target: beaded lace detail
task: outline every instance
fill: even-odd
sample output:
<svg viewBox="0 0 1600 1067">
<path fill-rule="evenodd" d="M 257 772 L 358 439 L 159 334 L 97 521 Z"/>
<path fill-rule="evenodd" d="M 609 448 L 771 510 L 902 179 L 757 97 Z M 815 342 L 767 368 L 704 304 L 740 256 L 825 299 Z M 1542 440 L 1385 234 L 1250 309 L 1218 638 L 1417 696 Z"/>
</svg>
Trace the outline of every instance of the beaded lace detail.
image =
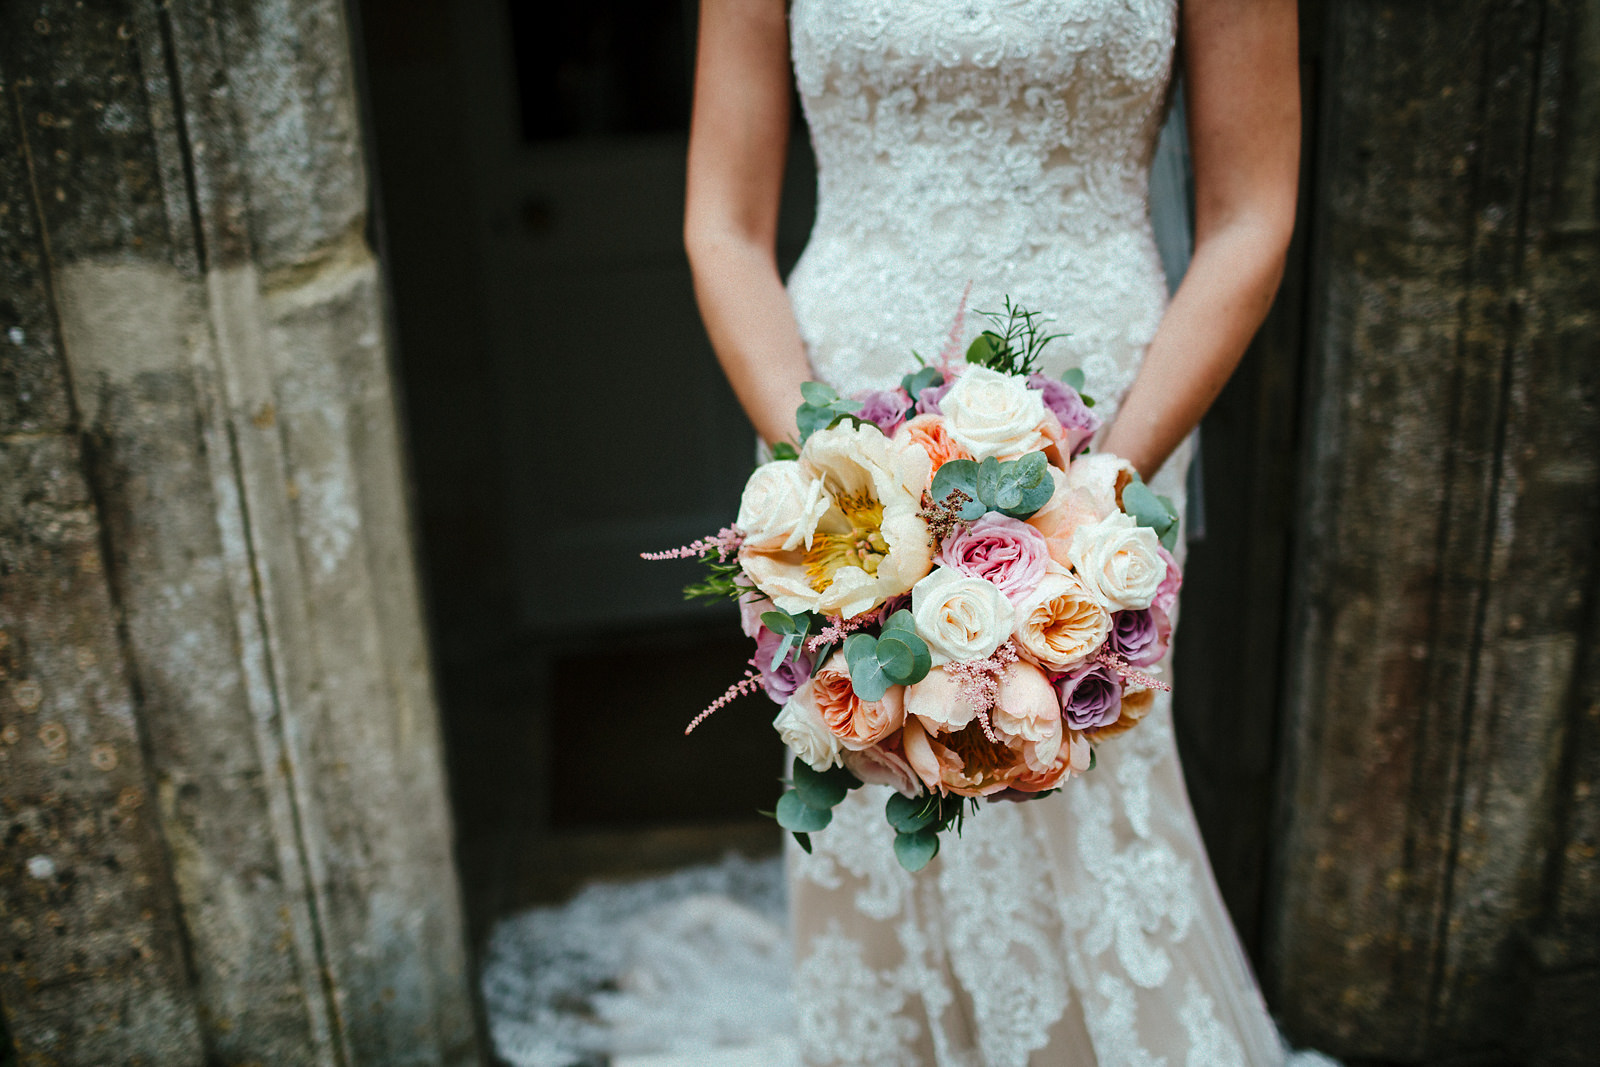
<svg viewBox="0 0 1600 1067">
<path fill-rule="evenodd" d="M 909 353 L 936 354 L 967 282 L 975 309 L 998 306 L 1003 295 L 1052 317 L 1064 337 L 1047 348 L 1047 372 L 1078 365 L 1107 419 L 1133 378 L 1166 304 L 1166 286 L 1148 217 L 1148 172 L 1168 90 L 1177 13 L 1172 0 L 794 0 L 791 15 L 792 59 L 819 166 L 819 209 L 810 242 L 789 280 L 790 299 L 816 371 L 842 391 L 890 386 L 914 364 Z M 881 786 L 858 789 L 814 839 L 815 855 L 790 854 L 800 1047 L 807 1064 L 935 1064 L 939 1067 L 1005 1067 L 1065 1063 L 1161 1067 L 1281 1064 L 1285 1057 L 1215 887 L 1182 784 L 1165 693 L 1140 728 L 1100 748 L 1098 767 L 1054 796 L 1021 805 L 989 804 L 922 874 L 909 876 L 893 860 Z M 1152 484 L 1182 504 L 1187 449 L 1180 449 Z"/>
<path fill-rule="evenodd" d="M 903 373 L 913 351 L 936 353 L 966 282 L 973 282 L 973 307 L 996 307 L 1003 295 L 1053 316 L 1067 336 L 1047 350 L 1053 369 L 1082 366 L 1091 395 L 1114 402 L 1127 387 L 1165 306 L 1165 286 L 1147 212 L 1148 171 L 1167 93 L 1176 14 L 1173 0 L 796 0 L 792 12 L 793 63 L 819 166 L 818 214 L 809 245 L 789 281 L 790 294 L 817 371 L 844 390 L 888 386 Z"/>
</svg>

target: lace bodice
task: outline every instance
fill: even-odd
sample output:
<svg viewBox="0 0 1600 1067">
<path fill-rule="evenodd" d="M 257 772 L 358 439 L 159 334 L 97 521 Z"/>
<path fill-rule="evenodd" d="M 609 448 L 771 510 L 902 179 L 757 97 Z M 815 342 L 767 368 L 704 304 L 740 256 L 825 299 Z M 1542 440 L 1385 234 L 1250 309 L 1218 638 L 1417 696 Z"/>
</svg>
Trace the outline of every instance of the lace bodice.
<svg viewBox="0 0 1600 1067">
<path fill-rule="evenodd" d="M 1165 305 L 1165 285 L 1148 219 L 1148 172 L 1168 88 L 1176 14 L 1174 0 L 795 0 L 791 14 L 793 62 L 818 164 L 818 211 L 811 239 L 790 280 L 791 297 L 816 370 L 843 390 L 891 385 L 911 363 L 911 352 L 936 353 L 968 280 L 975 308 L 997 307 L 1003 295 L 1053 316 L 1068 336 L 1048 349 L 1052 369 L 1081 365 L 1091 394 L 1114 402 L 1128 385 Z"/>
</svg>

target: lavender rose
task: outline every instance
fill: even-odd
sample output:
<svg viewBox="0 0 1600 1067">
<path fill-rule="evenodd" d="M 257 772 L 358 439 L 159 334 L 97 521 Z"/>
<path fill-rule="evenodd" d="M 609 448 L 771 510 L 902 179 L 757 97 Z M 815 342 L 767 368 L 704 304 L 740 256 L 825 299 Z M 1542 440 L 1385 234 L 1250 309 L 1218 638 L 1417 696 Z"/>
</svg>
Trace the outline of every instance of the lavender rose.
<svg viewBox="0 0 1600 1067">
<path fill-rule="evenodd" d="M 897 388 L 892 390 L 872 390 L 859 393 L 853 398 L 864 405 L 858 415 L 861 419 L 875 424 L 888 437 L 905 421 L 907 413 L 912 406 L 910 396 L 902 389 Z"/>
<path fill-rule="evenodd" d="M 929 414 L 942 415 L 940 402 L 944 396 L 952 387 L 958 378 L 953 374 L 940 384 L 923 389 L 919 394 L 915 408 L 916 414 Z"/>
<path fill-rule="evenodd" d="M 784 638 L 768 629 L 762 628 L 757 639 L 756 664 L 760 672 L 763 687 L 768 696 L 777 704 L 784 705 L 811 676 L 812 665 L 808 657 L 787 655 L 774 671 L 771 661 Z"/>
<path fill-rule="evenodd" d="M 1026 380 L 1029 387 L 1040 391 L 1046 407 L 1056 416 L 1067 436 L 1069 458 L 1076 455 L 1102 425 L 1102 420 L 1085 405 L 1079 393 L 1064 383 L 1040 373 L 1034 373 Z"/>
<path fill-rule="evenodd" d="M 1158 662 L 1167 651 L 1171 630 L 1170 622 L 1166 613 L 1152 607 L 1147 609 L 1117 611 L 1112 614 L 1112 628 L 1106 645 L 1109 649 L 1119 654 L 1131 664 L 1138 666 L 1150 666 Z"/>
<path fill-rule="evenodd" d="M 1038 587 L 1046 572 L 1050 559 L 1047 542 L 1039 531 L 1020 520 L 990 511 L 969 525 L 960 526 L 943 541 L 937 562 L 969 576 L 989 580 L 1014 604 L 1031 595 Z"/>
<path fill-rule="evenodd" d="M 1089 730 L 1109 725 L 1117 721 L 1120 713 L 1121 687 L 1117 676 L 1100 663 L 1089 661 L 1071 672 L 1055 679 L 1054 683 L 1061 700 L 1063 720 L 1071 730 Z"/>
</svg>

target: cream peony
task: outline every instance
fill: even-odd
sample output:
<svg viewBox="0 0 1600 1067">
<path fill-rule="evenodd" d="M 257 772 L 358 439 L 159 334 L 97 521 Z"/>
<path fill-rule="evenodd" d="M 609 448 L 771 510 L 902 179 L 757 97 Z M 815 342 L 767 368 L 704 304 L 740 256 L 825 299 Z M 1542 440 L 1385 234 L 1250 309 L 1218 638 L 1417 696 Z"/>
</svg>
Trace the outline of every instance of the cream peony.
<svg viewBox="0 0 1600 1067">
<path fill-rule="evenodd" d="M 828 728 L 819 711 L 810 685 L 802 685 L 775 717 L 773 724 L 785 745 L 801 760 L 816 770 L 823 771 L 840 763 L 841 746 L 838 737 Z"/>
<path fill-rule="evenodd" d="M 928 644 L 934 665 L 983 659 L 990 655 L 1011 635 L 1014 613 L 1011 603 L 997 586 L 985 579 L 966 576 L 950 568 L 937 568 L 912 588 L 912 611 L 916 633 Z"/>
<path fill-rule="evenodd" d="M 1014 640 L 1018 649 L 1048 671 L 1059 673 L 1070 670 L 1088 658 L 1106 641 L 1111 629 L 1111 615 L 1098 593 L 1091 590 L 1077 577 L 1058 565 L 1053 565 L 1032 595 L 1018 604 Z"/>
<path fill-rule="evenodd" d="M 797 460 L 780 460 L 766 463 L 756 469 L 749 478 L 742 494 L 736 522 L 747 543 L 757 548 L 776 548 L 792 550 L 803 544 L 810 548 L 815 527 L 829 507 L 822 480 L 806 472 Z"/>
<path fill-rule="evenodd" d="M 978 461 L 991 457 L 1010 459 L 1048 447 L 1053 441 L 1045 431 L 1046 421 L 1050 416 L 1038 391 L 1028 388 L 1025 379 L 1001 373 L 985 367 L 968 366 L 939 401 L 949 436 Z"/>
<path fill-rule="evenodd" d="M 933 567 L 927 525 L 919 515 L 922 490 L 928 481 L 931 464 L 926 451 L 910 441 L 893 442 L 874 426 L 851 423 L 816 432 L 808 438 L 797 462 L 802 472 L 820 481 L 826 506 L 803 549 L 798 542 L 769 545 L 744 543 L 739 560 L 747 576 L 780 608 L 791 613 L 810 610 L 829 616 L 852 618 L 909 589 Z"/>
<path fill-rule="evenodd" d="M 1136 610 L 1148 607 L 1167 574 L 1167 564 L 1160 552 L 1160 542 L 1153 530 L 1137 524 L 1134 519 L 1117 511 L 1094 524 L 1079 526 L 1074 532 L 1068 547 L 1068 555 L 1073 567 L 1086 588 L 1100 597 L 1111 610 Z"/>
</svg>

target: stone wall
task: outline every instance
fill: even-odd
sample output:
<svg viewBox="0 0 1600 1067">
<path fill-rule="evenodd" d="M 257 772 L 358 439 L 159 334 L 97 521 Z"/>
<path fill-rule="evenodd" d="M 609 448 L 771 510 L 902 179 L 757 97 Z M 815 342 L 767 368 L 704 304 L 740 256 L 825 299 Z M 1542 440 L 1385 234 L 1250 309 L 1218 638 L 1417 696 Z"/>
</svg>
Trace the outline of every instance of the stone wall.
<svg viewBox="0 0 1600 1067">
<path fill-rule="evenodd" d="M 334 0 L 43 1 L 0 6 L 0 13 L 0 646 L 0 999 L 25 1064 L 459 1064 L 477 1059 L 437 731 L 412 555 L 379 272 L 366 240 L 367 189 L 344 11 Z"/>
</svg>

